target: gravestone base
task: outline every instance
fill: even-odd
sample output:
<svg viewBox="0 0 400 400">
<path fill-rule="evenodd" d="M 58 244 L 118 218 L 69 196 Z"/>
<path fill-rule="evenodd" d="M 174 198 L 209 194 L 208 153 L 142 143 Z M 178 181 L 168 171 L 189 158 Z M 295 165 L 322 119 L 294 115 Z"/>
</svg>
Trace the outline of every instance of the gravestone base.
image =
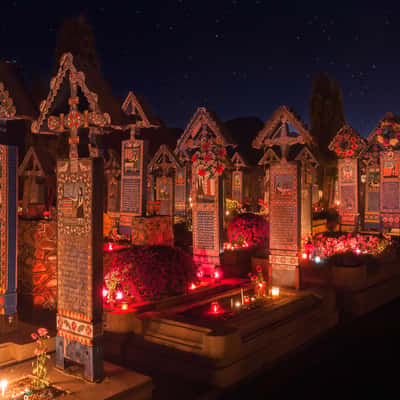
<svg viewBox="0 0 400 400">
<path fill-rule="evenodd" d="M 298 265 L 293 265 L 271 264 L 271 285 L 275 286 L 300 289 L 300 270 Z"/>
<path fill-rule="evenodd" d="M 57 335 L 56 340 L 56 349 L 62 349 L 56 353 L 56 367 L 63 370 L 71 363 L 81 364 L 83 367 L 83 374 L 86 379 L 93 382 L 101 380 L 104 376 L 103 365 L 103 350 L 102 343 L 94 341 L 92 345 L 86 345 L 72 340 L 65 344 L 65 338 Z"/>
</svg>

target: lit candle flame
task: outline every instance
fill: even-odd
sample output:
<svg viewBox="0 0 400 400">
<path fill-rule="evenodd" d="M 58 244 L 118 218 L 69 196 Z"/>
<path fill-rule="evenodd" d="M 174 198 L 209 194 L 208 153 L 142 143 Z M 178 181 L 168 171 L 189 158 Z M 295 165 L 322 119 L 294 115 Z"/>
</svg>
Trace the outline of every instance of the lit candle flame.
<svg viewBox="0 0 400 400">
<path fill-rule="evenodd" d="M 3 398 L 5 394 L 5 391 L 8 385 L 8 381 L 6 380 L 1 380 L 0 383 L 0 387 L 2 394 Z"/>
</svg>

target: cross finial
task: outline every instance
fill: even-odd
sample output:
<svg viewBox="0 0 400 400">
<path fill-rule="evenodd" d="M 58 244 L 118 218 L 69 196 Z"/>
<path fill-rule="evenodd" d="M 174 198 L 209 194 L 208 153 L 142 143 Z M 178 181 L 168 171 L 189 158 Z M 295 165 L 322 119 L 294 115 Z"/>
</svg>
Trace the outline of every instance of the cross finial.
<svg viewBox="0 0 400 400">
<path fill-rule="evenodd" d="M 138 136 L 140 129 L 140 125 L 139 127 L 138 123 L 134 123 L 136 124 L 130 125 L 130 139 L 131 141 L 135 141 L 137 138 L 137 134 Z"/>
</svg>

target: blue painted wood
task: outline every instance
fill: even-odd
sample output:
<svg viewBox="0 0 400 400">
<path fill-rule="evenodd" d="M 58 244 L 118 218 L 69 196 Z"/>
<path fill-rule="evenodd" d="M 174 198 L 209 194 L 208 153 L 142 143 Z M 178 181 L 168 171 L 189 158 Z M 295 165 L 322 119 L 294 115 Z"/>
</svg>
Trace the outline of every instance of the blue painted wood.
<svg viewBox="0 0 400 400">
<path fill-rule="evenodd" d="M 56 367 L 62 369 L 66 368 L 65 367 L 64 350 L 64 338 L 60 336 L 56 336 Z"/>
<path fill-rule="evenodd" d="M 102 344 L 99 340 L 95 340 L 92 346 L 89 346 L 76 341 L 71 341 L 57 335 L 56 340 L 56 367 L 64 370 L 68 361 L 84 366 L 83 367 L 83 373 L 85 378 L 93 382 L 102 379 L 104 374 L 103 365 L 103 348 Z"/>
</svg>

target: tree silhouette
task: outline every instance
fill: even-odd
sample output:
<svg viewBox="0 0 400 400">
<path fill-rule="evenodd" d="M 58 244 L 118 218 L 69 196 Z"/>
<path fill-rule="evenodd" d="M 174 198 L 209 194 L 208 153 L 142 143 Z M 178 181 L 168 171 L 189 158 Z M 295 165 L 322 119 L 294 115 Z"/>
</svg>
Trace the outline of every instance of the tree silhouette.
<svg viewBox="0 0 400 400">
<path fill-rule="evenodd" d="M 317 143 L 320 152 L 323 158 L 323 162 L 331 164 L 331 161 L 334 160 L 333 153 L 328 150 L 328 145 L 338 131 L 345 123 L 342 95 L 341 89 L 338 83 L 334 80 L 326 73 L 321 73 L 314 77 L 311 99 L 310 100 L 310 118 L 311 132 Z"/>
<path fill-rule="evenodd" d="M 72 17 L 65 19 L 59 30 L 58 35 L 57 44 L 55 52 L 55 72 L 57 70 L 61 56 L 67 52 L 73 53 L 74 63 L 80 70 L 86 71 L 94 69 L 98 71 L 100 70 L 100 61 L 96 50 L 94 34 L 91 26 L 83 15 L 76 17 Z"/>
<path fill-rule="evenodd" d="M 310 103 L 310 117 L 311 133 L 317 143 L 320 162 L 321 166 L 320 184 L 322 184 L 323 194 L 323 205 L 326 207 L 332 206 L 333 198 L 335 170 L 336 162 L 335 155 L 328 148 L 329 144 L 338 131 L 345 123 L 344 111 L 342 97 L 342 92 L 339 84 L 326 73 L 320 73 L 314 78 Z"/>
</svg>

